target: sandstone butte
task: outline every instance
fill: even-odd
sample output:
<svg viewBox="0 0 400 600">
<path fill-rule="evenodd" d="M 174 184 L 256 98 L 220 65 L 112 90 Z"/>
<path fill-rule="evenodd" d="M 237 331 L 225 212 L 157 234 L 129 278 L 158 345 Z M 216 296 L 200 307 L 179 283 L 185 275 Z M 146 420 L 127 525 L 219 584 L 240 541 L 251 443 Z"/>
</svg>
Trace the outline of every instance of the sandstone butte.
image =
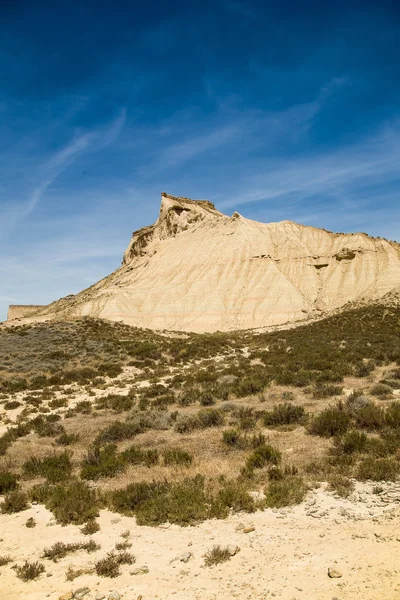
<svg viewBox="0 0 400 600">
<path fill-rule="evenodd" d="M 236 212 L 230 217 L 220 213 L 210 201 L 197 201 L 162 193 L 159 217 L 155 223 L 134 233 L 120 267 L 107 277 L 76 295 L 68 296 L 45 307 L 27 307 L 28 312 L 24 314 L 24 307 L 10 307 L 9 317 L 25 316 L 32 320 L 89 316 L 121 321 L 139 327 L 180 331 L 207 332 L 266 327 L 299 321 L 318 315 L 322 316 L 349 303 L 375 301 L 400 287 L 400 244 L 360 233 L 349 234 L 335 233 L 289 221 L 262 223 L 245 218 Z"/>
</svg>

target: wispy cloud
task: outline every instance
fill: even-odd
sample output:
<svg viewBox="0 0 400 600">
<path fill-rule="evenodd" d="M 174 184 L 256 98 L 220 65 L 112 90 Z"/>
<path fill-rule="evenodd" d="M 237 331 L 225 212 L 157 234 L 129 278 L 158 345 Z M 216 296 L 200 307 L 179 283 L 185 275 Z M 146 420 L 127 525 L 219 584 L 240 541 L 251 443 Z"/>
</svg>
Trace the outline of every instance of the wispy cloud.
<svg viewBox="0 0 400 600">
<path fill-rule="evenodd" d="M 126 120 L 126 110 L 122 109 L 116 119 L 105 127 L 100 127 L 96 129 L 76 136 L 63 148 L 57 152 L 43 165 L 38 168 L 41 179 L 40 183 L 35 187 L 27 201 L 20 204 L 15 204 L 5 212 L 4 217 L 7 217 L 7 228 L 9 231 L 10 225 L 15 226 L 18 222 L 27 217 L 33 212 L 48 189 L 57 178 L 81 156 L 86 152 L 94 152 L 102 149 L 114 143 L 121 131 Z"/>
<path fill-rule="evenodd" d="M 387 182 L 399 178 L 400 144 L 400 122 L 395 122 L 390 125 L 386 125 L 376 134 L 355 144 L 318 155 L 312 154 L 292 161 L 284 160 L 279 161 L 273 160 L 257 166 L 256 170 L 246 178 L 241 187 L 240 192 L 220 203 L 223 208 L 257 202 L 278 200 L 290 194 L 296 194 L 299 201 L 303 198 L 320 193 L 340 198 L 355 186 L 362 184 Z"/>
</svg>

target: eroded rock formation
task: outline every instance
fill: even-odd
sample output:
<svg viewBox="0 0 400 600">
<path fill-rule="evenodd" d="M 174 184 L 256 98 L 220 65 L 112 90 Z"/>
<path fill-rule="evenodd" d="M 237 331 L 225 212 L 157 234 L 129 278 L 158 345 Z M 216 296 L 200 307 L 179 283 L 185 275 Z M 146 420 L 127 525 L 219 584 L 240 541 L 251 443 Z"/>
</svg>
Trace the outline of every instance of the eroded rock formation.
<svg viewBox="0 0 400 600">
<path fill-rule="evenodd" d="M 135 232 L 123 258 L 122 266 L 109 276 L 79 294 L 62 299 L 50 305 L 40 313 L 42 318 L 52 316 L 64 317 L 90 315 L 155 329 L 183 330 L 199 332 L 261 327 L 301 320 L 308 316 L 332 310 L 354 301 L 370 301 L 380 298 L 400 286 L 400 245 L 380 238 L 372 238 L 363 233 L 338 234 L 288 221 L 264 224 L 244 218 L 236 211 L 231 218 L 217 211 L 211 202 L 191 200 L 162 193 L 159 217 L 155 224 Z"/>
</svg>

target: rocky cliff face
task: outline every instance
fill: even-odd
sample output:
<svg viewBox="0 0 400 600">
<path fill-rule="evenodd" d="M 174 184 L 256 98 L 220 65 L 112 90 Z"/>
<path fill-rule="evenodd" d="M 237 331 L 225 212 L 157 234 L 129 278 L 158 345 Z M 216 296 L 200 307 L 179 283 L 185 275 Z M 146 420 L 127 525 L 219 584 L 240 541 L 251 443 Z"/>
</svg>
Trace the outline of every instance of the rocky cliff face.
<svg viewBox="0 0 400 600">
<path fill-rule="evenodd" d="M 79 294 L 65 298 L 48 306 L 41 316 L 62 317 L 90 315 L 155 329 L 184 330 L 198 332 L 262 327 L 296 321 L 341 307 L 349 302 L 377 300 L 400 286 L 400 244 L 361 234 L 337 234 L 287 221 L 264 224 L 247 219 L 236 213 L 229 217 L 217 211 L 211 202 L 191 200 L 163 193 L 159 217 L 155 224 L 135 232 L 123 258 L 122 266 L 108 277 Z"/>
</svg>

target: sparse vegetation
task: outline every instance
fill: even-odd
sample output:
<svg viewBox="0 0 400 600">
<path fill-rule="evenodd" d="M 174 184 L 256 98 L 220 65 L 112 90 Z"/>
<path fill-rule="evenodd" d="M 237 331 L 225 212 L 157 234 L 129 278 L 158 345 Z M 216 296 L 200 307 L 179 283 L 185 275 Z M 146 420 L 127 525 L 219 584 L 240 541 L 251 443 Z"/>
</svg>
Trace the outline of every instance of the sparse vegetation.
<svg viewBox="0 0 400 600">
<path fill-rule="evenodd" d="M 17 566 L 16 571 L 17 577 L 26 582 L 34 580 L 38 578 L 45 570 L 45 568 L 43 564 L 37 561 L 31 563 L 27 561 L 21 566 Z"/>
</svg>

